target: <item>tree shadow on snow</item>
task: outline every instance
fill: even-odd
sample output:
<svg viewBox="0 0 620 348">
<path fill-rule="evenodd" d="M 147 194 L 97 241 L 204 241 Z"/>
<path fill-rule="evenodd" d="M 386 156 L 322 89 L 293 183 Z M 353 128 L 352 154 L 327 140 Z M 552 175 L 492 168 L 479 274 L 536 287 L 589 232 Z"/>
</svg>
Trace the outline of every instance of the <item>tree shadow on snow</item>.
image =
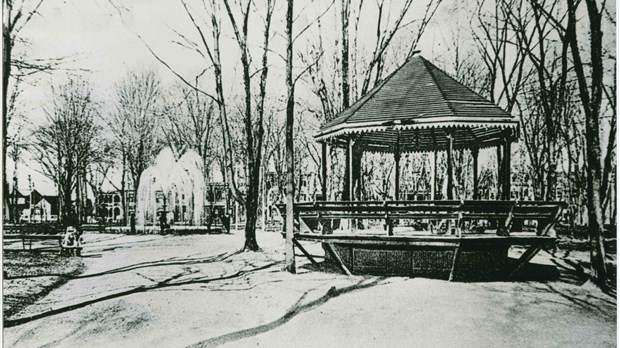
<svg viewBox="0 0 620 348">
<path fill-rule="evenodd" d="M 173 258 L 162 260 L 143 262 L 117 268 L 101 272 L 81 275 L 75 275 L 59 273 L 44 273 L 32 275 L 17 275 L 17 276 L 8 274 L 4 279 L 7 280 L 36 278 L 43 277 L 56 277 L 67 278 L 70 280 L 91 278 L 125 272 L 140 269 L 156 267 L 180 265 L 187 265 L 211 263 L 224 261 L 229 258 L 240 253 L 242 251 L 236 251 L 229 253 L 223 253 L 213 256 L 197 258 L 191 258 L 183 259 Z M 83 257 L 100 257 L 100 254 L 87 255 Z"/>
<path fill-rule="evenodd" d="M 284 315 L 274 320 L 264 324 L 214 337 L 204 341 L 194 344 L 188 347 L 212 347 L 254 336 L 273 330 L 287 323 L 299 314 L 313 310 L 326 303 L 330 300 L 339 296 L 356 291 L 365 289 L 379 285 L 384 278 L 373 278 L 372 280 L 364 279 L 353 285 L 341 288 L 331 287 L 325 294 L 318 298 L 304 303 L 304 301 L 308 295 L 313 289 L 307 291 L 298 299 L 294 305 L 290 307 Z"/>
<path fill-rule="evenodd" d="M 229 274 L 225 274 L 218 276 L 206 276 L 177 281 L 178 279 L 196 273 L 189 268 L 168 278 L 150 285 L 145 285 L 114 293 L 59 308 L 28 316 L 15 319 L 4 319 L 4 326 L 6 328 L 21 325 L 29 322 L 82 308 L 93 304 L 134 294 L 173 287 L 200 284 L 204 284 L 241 277 L 251 273 L 267 269 L 282 263 L 281 261 L 275 261 L 248 269 L 246 268 Z M 240 252 L 238 251 L 232 253 L 222 254 L 209 258 L 153 262 L 143 263 L 116 269 L 100 273 L 75 277 L 78 278 L 84 278 L 98 276 L 105 274 L 112 274 L 140 268 L 177 265 L 184 265 L 201 263 L 222 261 Z M 246 261 L 245 266 L 253 264 Z"/>
</svg>

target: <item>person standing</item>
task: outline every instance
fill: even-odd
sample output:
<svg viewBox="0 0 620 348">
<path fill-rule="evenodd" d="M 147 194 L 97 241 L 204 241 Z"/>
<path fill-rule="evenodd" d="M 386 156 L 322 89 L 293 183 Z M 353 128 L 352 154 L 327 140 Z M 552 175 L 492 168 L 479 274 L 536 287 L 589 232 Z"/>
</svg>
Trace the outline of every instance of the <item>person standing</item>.
<svg viewBox="0 0 620 348">
<path fill-rule="evenodd" d="M 130 215 L 130 233 L 133 234 L 131 235 L 136 234 L 135 218 L 135 214 L 132 212 Z"/>
</svg>

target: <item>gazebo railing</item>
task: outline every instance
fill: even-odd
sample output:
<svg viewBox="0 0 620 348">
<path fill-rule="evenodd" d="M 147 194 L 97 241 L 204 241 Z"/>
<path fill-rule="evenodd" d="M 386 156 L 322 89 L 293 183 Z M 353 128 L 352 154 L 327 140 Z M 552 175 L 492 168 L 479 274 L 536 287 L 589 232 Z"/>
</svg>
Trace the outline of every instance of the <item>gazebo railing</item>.
<svg viewBox="0 0 620 348">
<path fill-rule="evenodd" d="M 335 220 L 353 220 L 352 226 L 356 229 L 357 220 L 383 220 L 388 235 L 392 235 L 396 220 L 422 220 L 439 223 L 446 221 L 448 234 L 456 234 L 460 236 L 466 224 L 477 228 L 475 233 L 480 233 L 486 229 L 476 223 L 481 220 L 486 220 L 491 227 L 499 235 L 507 235 L 512 232 L 521 232 L 512 229 L 524 221 L 537 221 L 536 230 L 536 235 L 547 235 L 561 215 L 562 210 L 567 206 L 564 202 L 522 201 L 441 200 L 440 201 L 321 201 L 306 203 L 295 203 L 294 208 L 295 219 L 301 230 L 310 230 L 314 232 L 330 233 L 331 222 Z M 281 215 L 285 217 L 285 205 L 278 205 Z"/>
</svg>

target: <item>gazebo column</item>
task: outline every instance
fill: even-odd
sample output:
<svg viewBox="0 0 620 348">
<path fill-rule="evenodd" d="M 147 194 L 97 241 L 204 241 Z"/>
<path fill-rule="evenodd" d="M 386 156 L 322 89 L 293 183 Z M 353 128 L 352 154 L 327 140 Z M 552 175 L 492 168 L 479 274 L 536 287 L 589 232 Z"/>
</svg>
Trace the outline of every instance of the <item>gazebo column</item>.
<svg viewBox="0 0 620 348">
<path fill-rule="evenodd" d="M 510 133 L 508 133 L 505 138 L 503 159 L 504 171 L 504 176 L 502 182 L 502 199 L 506 200 L 510 200 L 511 196 L 511 145 L 512 141 Z"/>
<path fill-rule="evenodd" d="M 394 154 L 395 168 L 395 183 L 394 196 L 394 200 L 399 200 L 400 194 L 400 160 L 401 156 L 400 151 L 401 150 L 397 149 Z"/>
<path fill-rule="evenodd" d="M 503 187 L 503 183 L 502 185 L 504 174 L 504 169 L 502 159 L 502 144 L 500 143 L 499 142 L 496 148 L 497 160 L 497 193 L 496 200 L 498 200 L 502 199 L 503 195 L 502 191 Z"/>
<path fill-rule="evenodd" d="M 473 199 L 478 201 L 479 197 L 478 186 L 479 186 L 478 167 L 478 163 L 479 151 L 478 147 L 474 147 L 471 151 L 473 159 Z"/>
<path fill-rule="evenodd" d="M 448 141 L 447 156 L 447 173 L 448 177 L 447 186 L 447 199 L 452 201 L 453 197 L 454 178 L 453 159 L 453 135 L 450 131 L 447 136 Z"/>
<path fill-rule="evenodd" d="M 400 137 L 401 135 L 399 130 L 398 135 L 394 154 L 395 168 L 395 183 L 394 196 L 394 200 L 400 200 L 400 158 L 401 160 Z"/>
<path fill-rule="evenodd" d="M 345 201 L 349 201 L 352 200 L 352 195 L 353 189 L 352 191 L 353 182 L 352 173 L 353 173 L 352 169 L 353 153 L 353 145 L 354 141 L 350 138 L 348 138 L 346 143 L 345 154 L 346 159 L 344 180 L 345 182 L 342 199 Z"/>
<path fill-rule="evenodd" d="M 352 153 L 351 158 L 352 162 L 351 163 L 351 200 L 359 200 L 361 192 L 361 174 L 363 151 L 362 147 L 358 144 L 354 144 L 352 147 L 351 152 Z"/>
<path fill-rule="evenodd" d="M 436 200 L 437 198 L 437 146 L 437 142 L 434 128 L 431 128 L 431 132 L 433 144 L 433 173 L 431 181 L 431 200 Z"/>
<path fill-rule="evenodd" d="M 327 173 L 327 144 L 324 140 L 321 144 L 321 174 L 322 180 L 321 189 L 321 193 L 324 201 L 327 201 L 327 180 L 328 182 Z"/>
</svg>

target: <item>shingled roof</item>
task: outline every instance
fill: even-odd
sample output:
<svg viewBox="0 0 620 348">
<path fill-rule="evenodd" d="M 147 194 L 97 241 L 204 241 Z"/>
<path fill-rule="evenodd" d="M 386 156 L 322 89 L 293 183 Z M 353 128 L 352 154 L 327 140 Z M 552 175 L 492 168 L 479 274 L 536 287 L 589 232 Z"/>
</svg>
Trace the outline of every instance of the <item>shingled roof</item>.
<svg viewBox="0 0 620 348">
<path fill-rule="evenodd" d="M 367 151 L 389 151 L 397 142 L 402 151 L 423 151 L 447 147 L 446 134 L 454 134 L 454 148 L 485 147 L 494 145 L 508 135 L 514 137 L 518 130 L 518 119 L 463 85 L 421 56 L 416 54 L 374 88 L 331 121 L 323 125 L 315 136 L 318 141 L 332 140 L 337 142 L 352 137 L 364 144 Z"/>
</svg>

